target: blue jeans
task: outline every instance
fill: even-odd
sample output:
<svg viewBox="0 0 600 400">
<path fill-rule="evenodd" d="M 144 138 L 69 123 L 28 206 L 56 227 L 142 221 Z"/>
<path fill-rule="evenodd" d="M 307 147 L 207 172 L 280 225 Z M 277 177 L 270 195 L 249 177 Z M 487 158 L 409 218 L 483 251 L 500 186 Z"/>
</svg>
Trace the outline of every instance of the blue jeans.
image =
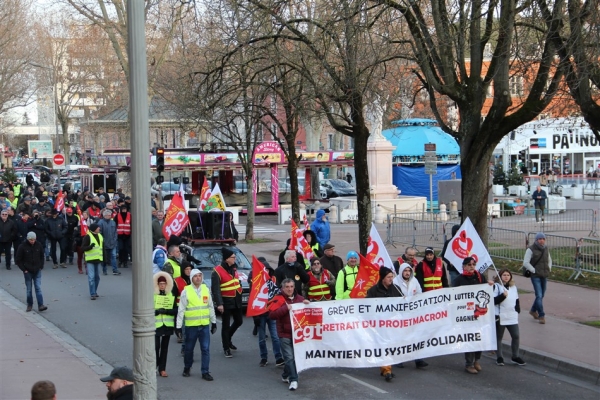
<svg viewBox="0 0 600 400">
<path fill-rule="evenodd" d="M 281 349 L 285 362 L 284 371 L 281 378 L 285 379 L 288 378 L 290 382 L 298 382 L 298 374 L 296 368 L 294 356 L 294 351 L 292 339 L 288 338 L 280 338 Z"/>
<path fill-rule="evenodd" d="M 33 306 L 32 286 L 32 282 L 35 289 L 36 296 L 38 305 L 40 307 L 44 305 L 42 293 L 41 288 L 41 278 L 42 274 L 40 269 L 37 273 L 32 273 L 30 272 L 24 273 L 27 297 L 27 306 Z"/>
<path fill-rule="evenodd" d="M 184 365 L 185 368 L 192 368 L 194 349 L 197 339 L 199 341 L 201 352 L 201 373 L 204 374 L 209 373 L 210 353 L 210 325 L 204 326 L 185 326 L 185 342 Z"/>
<path fill-rule="evenodd" d="M 547 286 L 547 278 L 542 277 L 532 276 L 531 279 L 535 294 L 535 299 L 530 311 L 534 312 L 537 311 L 540 318 L 545 316 L 543 306 L 543 298 L 545 294 Z"/>
<path fill-rule="evenodd" d="M 117 253 L 117 249 L 116 247 L 112 249 L 103 249 L 103 261 L 102 265 L 103 273 L 107 273 L 107 265 L 108 265 L 107 261 L 110 257 L 110 263 L 113 272 L 117 272 L 117 263 L 116 259 Z"/>
<path fill-rule="evenodd" d="M 271 336 L 273 352 L 277 361 L 282 358 L 280 341 L 277 334 L 276 325 L 276 321 L 269 318 L 269 313 L 266 313 L 259 316 L 258 335 L 258 340 L 260 355 L 261 359 L 268 359 L 268 352 L 266 342 L 266 329 L 267 325 Z"/>
<path fill-rule="evenodd" d="M 101 263 L 100 261 L 87 261 L 87 271 L 90 296 L 94 296 L 97 295 L 97 290 L 99 283 L 100 279 L 100 275 L 99 275 Z"/>
</svg>

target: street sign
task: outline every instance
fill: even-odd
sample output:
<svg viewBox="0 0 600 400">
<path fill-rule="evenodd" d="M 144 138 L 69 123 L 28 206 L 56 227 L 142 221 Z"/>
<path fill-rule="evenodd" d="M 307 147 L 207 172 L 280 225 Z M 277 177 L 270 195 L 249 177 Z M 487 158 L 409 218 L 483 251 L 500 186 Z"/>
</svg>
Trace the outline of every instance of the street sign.
<svg viewBox="0 0 600 400">
<path fill-rule="evenodd" d="M 436 175 L 437 173 L 437 167 L 431 167 L 426 165 L 425 168 L 425 174 L 432 175 Z"/>
<path fill-rule="evenodd" d="M 436 144 L 434 143 L 425 143 L 424 146 L 424 151 L 427 152 L 435 152 L 436 150 Z"/>
<path fill-rule="evenodd" d="M 54 169 L 65 169 L 65 158 L 63 154 L 54 154 L 52 160 L 54 165 Z"/>
<path fill-rule="evenodd" d="M 530 183 L 530 178 L 531 177 L 527 176 L 524 178 L 527 185 L 528 184 Z"/>
</svg>

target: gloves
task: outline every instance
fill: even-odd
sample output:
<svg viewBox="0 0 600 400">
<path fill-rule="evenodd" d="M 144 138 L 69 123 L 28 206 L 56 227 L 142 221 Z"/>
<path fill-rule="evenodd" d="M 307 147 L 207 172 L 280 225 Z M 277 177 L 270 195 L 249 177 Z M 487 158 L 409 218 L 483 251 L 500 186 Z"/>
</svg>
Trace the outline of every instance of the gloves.
<svg viewBox="0 0 600 400">
<path fill-rule="evenodd" d="M 159 308 L 161 309 L 156 309 L 155 312 L 155 316 L 160 314 L 164 314 L 166 310 L 163 308 Z"/>
<path fill-rule="evenodd" d="M 211 326 L 211 334 L 212 334 L 216 333 L 217 329 L 217 325 L 216 323 L 212 323 Z"/>
<path fill-rule="evenodd" d="M 94 248 L 95 247 L 95 243 L 91 243 L 90 246 L 90 248 Z"/>
<path fill-rule="evenodd" d="M 182 329 L 180 328 L 175 328 L 175 333 L 178 339 L 181 339 L 182 337 Z"/>
</svg>

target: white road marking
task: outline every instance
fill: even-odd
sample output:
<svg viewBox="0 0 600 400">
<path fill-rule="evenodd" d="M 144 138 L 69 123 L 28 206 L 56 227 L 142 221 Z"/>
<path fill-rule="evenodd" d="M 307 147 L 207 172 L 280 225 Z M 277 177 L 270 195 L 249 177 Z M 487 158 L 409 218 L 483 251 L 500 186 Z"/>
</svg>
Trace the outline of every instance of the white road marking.
<svg viewBox="0 0 600 400">
<path fill-rule="evenodd" d="M 385 394 L 389 393 L 385 391 L 384 390 L 353 377 L 346 374 L 342 374 L 340 375 L 355 382 L 359 384 L 369 388 L 379 393 Z"/>
</svg>

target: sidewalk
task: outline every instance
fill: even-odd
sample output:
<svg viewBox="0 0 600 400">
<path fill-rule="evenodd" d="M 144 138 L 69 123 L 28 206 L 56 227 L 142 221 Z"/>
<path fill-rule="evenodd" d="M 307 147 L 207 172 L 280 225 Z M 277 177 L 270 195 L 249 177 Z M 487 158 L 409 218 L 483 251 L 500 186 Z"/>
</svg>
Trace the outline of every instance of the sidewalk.
<svg viewBox="0 0 600 400">
<path fill-rule="evenodd" d="M 30 398 L 32 385 L 38 380 L 50 380 L 56 385 L 58 398 L 76 400 L 106 399 L 106 386 L 98 378 L 109 375 L 112 368 L 72 338 L 61 331 L 35 311 L 25 312 L 26 306 L 0 288 L 0 400 L 21 400 Z"/>
</svg>

